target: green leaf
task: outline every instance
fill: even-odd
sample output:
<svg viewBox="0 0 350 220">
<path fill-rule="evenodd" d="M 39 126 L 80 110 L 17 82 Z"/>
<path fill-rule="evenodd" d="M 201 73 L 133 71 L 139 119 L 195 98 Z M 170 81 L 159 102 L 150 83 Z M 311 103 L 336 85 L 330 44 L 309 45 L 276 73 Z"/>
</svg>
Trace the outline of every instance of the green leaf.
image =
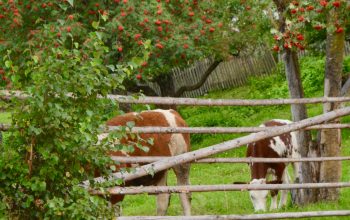
<svg viewBox="0 0 350 220">
<path fill-rule="evenodd" d="M 5 61 L 5 65 L 7 68 L 11 68 L 12 65 L 12 61 L 7 60 Z"/>
<path fill-rule="evenodd" d="M 94 29 L 98 29 L 99 27 L 99 22 L 95 21 L 92 22 L 92 26 Z"/>
<path fill-rule="evenodd" d="M 74 4 L 74 0 L 68 0 L 69 3 L 73 8 Z"/>
<path fill-rule="evenodd" d="M 32 59 L 33 59 L 35 63 L 38 63 L 39 59 L 38 56 L 34 55 L 33 57 L 32 55 Z"/>
</svg>

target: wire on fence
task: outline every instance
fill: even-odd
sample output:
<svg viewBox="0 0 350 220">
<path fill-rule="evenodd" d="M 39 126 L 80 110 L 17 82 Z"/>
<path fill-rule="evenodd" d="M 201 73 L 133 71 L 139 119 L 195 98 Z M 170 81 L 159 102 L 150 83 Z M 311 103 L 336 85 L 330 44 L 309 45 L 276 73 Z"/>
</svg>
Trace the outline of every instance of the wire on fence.
<svg viewBox="0 0 350 220">
<path fill-rule="evenodd" d="M 350 216 L 350 210 L 336 210 L 334 211 L 319 211 L 299 212 L 295 212 L 273 213 L 259 214 L 237 215 L 208 215 L 186 216 L 122 216 L 118 217 L 118 220 L 239 220 L 245 220 L 268 219 L 275 219 L 298 218 L 304 218 L 319 217 L 342 216 Z"/>
</svg>

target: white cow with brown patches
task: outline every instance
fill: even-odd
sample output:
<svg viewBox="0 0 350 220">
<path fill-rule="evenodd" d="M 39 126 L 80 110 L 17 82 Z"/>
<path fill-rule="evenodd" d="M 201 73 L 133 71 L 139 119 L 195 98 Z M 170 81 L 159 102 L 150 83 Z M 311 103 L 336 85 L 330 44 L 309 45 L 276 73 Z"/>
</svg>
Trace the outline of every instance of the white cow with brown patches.
<svg viewBox="0 0 350 220">
<path fill-rule="evenodd" d="M 296 137 L 297 133 L 295 132 L 290 132 L 274 137 L 265 139 L 249 144 L 247 150 L 247 157 L 274 158 L 300 158 L 299 148 Z M 287 163 L 250 163 L 251 176 L 251 180 L 250 184 L 272 184 L 289 183 L 289 177 L 287 169 Z M 266 201 L 269 190 L 251 190 L 250 195 L 255 211 L 266 211 Z M 277 200 L 278 190 L 271 190 L 271 203 L 270 210 L 276 209 L 286 205 L 288 192 L 287 190 L 282 190 L 280 201 L 277 207 Z M 259 127 L 282 126 L 291 123 L 291 121 L 278 119 L 275 119 L 264 123 Z M 301 171 L 300 167 L 300 163 L 294 163 L 294 176 L 298 177 Z M 271 176 L 271 180 L 266 179 Z"/>
<path fill-rule="evenodd" d="M 143 151 L 135 146 L 133 152 L 127 153 L 119 151 L 110 152 L 110 155 L 115 156 L 174 156 L 190 151 L 190 138 L 189 134 L 156 134 L 140 134 L 141 139 L 146 140 L 153 139 L 153 146 L 145 141 L 142 145 L 148 147 L 149 151 Z M 136 127 L 150 126 L 163 127 L 188 127 L 187 125 L 180 115 L 175 110 L 166 110 L 156 109 L 158 110 L 145 111 L 138 113 L 129 113 L 111 118 L 106 124 L 109 126 L 126 126 L 127 122 L 134 122 Z M 123 185 L 128 186 L 153 185 L 160 186 L 167 185 L 167 170 L 156 173 L 154 176 L 149 175 L 130 181 L 128 181 Z M 183 164 L 173 167 L 176 176 L 178 185 L 190 185 L 189 178 L 190 164 Z M 165 193 L 157 195 L 157 215 L 165 215 L 168 207 L 169 206 L 170 194 Z M 184 215 L 191 215 L 190 193 L 185 193 L 185 192 L 180 194 L 180 199 L 183 209 Z M 111 203 L 114 204 L 123 200 L 124 195 L 111 195 Z M 123 145 L 131 141 L 136 141 L 130 137 L 119 140 Z M 105 138 L 105 135 L 101 135 L 99 139 Z M 132 165 L 123 165 L 129 167 Z M 96 176 L 100 176 L 97 173 Z"/>
</svg>

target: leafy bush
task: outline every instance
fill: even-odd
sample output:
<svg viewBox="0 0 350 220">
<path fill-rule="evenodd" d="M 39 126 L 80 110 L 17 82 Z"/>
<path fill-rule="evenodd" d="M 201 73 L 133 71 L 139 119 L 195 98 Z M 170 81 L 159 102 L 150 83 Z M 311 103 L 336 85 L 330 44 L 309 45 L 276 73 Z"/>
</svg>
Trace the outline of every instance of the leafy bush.
<svg viewBox="0 0 350 220">
<path fill-rule="evenodd" d="M 39 55 L 30 55 L 23 66 L 16 66 L 12 63 L 10 51 L 5 58 L 6 69 L 10 74 L 15 86 L 21 88 L 30 96 L 25 100 L 18 101 L 14 99 L 15 104 L 13 116 L 13 125 L 19 128 L 10 132 L 7 140 L 0 150 L 0 213 L 5 213 L 9 218 L 32 219 L 82 219 L 111 218 L 113 212 L 108 207 L 106 199 L 89 195 L 88 191 L 76 186 L 82 181 L 93 177 L 93 171 L 97 168 L 105 174 L 112 172 L 104 166 L 112 161 L 105 153 L 114 148 L 105 145 L 96 147 L 98 129 L 111 114 L 106 114 L 106 109 L 114 109 L 110 113 L 116 112 L 117 106 L 107 99 L 100 99 L 99 96 L 105 97 L 111 89 L 120 87 L 126 73 L 118 66 L 111 66 L 107 68 L 103 60 L 108 50 L 102 41 L 102 36 L 96 32 L 91 32 L 84 43 L 80 44 L 71 39 L 72 47 L 68 49 L 62 44 L 44 51 Z M 54 34 L 48 31 L 44 38 L 52 39 Z M 26 84 L 22 77 L 30 78 L 30 84 Z"/>
</svg>

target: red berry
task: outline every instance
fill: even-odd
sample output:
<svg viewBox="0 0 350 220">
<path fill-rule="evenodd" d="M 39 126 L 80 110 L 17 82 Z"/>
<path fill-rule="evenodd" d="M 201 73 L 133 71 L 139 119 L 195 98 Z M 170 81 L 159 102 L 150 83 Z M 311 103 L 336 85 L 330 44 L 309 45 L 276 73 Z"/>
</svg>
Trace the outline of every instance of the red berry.
<svg viewBox="0 0 350 220">
<path fill-rule="evenodd" d="M 160 49 L 163 49 L 164 47 L 161 43 L 157 43 L 155 46 Z"/>
<path fill-rule="evenodd" d="M 136 77 L 139 81 L 140 80 L 142 79 L 142 75 L 141 74 L 137 74 Z"/>
<path fill-rule="evenodd" d="M 69 26 L 66 28 L 67 32 L 71 32 L 71 27 Z"/>
<path fill-rule="evenodd" d="M 124 29 L 124 27 L 122 26 L 118 26 L 118 30 L 121 31 L 125 30 Z"/>
<path fill-rule="evenodd" d="M 158 21 L 155 21 L 156 26 L 157 25 L 161 25 L 162 22 L 160 20 L 156 20 Z"/>
<path fill-rule="evenodd" d="M 122 47 L 118 47 L 117 49 L 120 53 L 121 51 L 122 53 L 123 49 Z"/>
<path fill-rule="evenodd" d="M 291 14 L 296 14 L 297 12 L 297 10 L 296 9 L 292 9 L 291 12 Z"/>
<path fill-rule="evenodd" d="M 310 11 L 311 11 L 315 8 L 311 5 L 309 5 L 308 7 L 307 5 L 307 10 Z"/>
<path fill-rule="evenodd" d="M 298 16 L 298 20 L 299 22 L 303 22 L 304 21 L 304 17 L 302 16 Z"/>
<path fill-rule="evenodd" d="M 334 3 L 333 1 L 333 6 L 337 8 L 340 7 L 341 3 L 340 1 L 335 1 Z"/>
<path fill-rule="evenodd" d="M 183 47 L 185 49 L 189 48 L 189 45 L 188 44 L 184 44 Z"/>
<path fill-rule="evenodd" d="M 300 5 L 299 4 L 299 2 L 297 1 L 293 1 L 292 4 L 296 6 Z"/>
<path fill-rule="evenodd" d="M 192 11 L 187 14 L 191 17 L 195 16 L 194 15 L 194 12 Z"/>
<path fill-rule="evenodd" d="M 1 14 L 0 15 L 0 19 L 6 18 L 5 17 L 5 15 Z"/>
<path fill-rule="evenodd" d="M 72 15 L 68 15 L 68 19 L 71 20 L 75 19 L 74 18 L 74 16 Z"/>
<path fill-rule="evenodd" d="M 61 37 L 61 33 L 57 33 L 57 37 Z"/>
<path fill-rule="evenodd" d="M 126 15 L 125 11 L 124 13 L 123 11 L 121 14 L 122 17 L 125 17 Z"/>
<path fill-rule="evenodd" d="M 146 67 L 148 63 L 146 61 L 142 63 L 141 66 L 145 67 L 145 65 Z"/>
<path fill-rule="evenodd" d="M 159 15 L 163 14 L 162 13 L 162 10 L 158 10 L 157 13 Z"/>
<path fill-rule="evenodd" d="M 161 32 L 163 31 L 163 28 L 160 26 L 158 26 L 157 29 L 160 33 Z"/>
<path fill-rule="evenodd" d="M 341 33 L 345 30 L 341 27 L 338 27 L 336 30 L 336 33 Z"/>
<path fill-rule="evenodd" d="M 148 18 L 144 18 L 144 22 L 147 22 L 145 23 L 149 22 L 149 19 Z"/>
<path fill-rule="evenodd" d="M 320 5 L 324 7 L 326 7 L 328 3 L 327 1 L 323 0 L 321 2 L 320 0 Z"/>
<path fill-rule="evenodd" d="M 205 23 L 206 22 L 208 24 L 212 23 L 212 20 L 210 19 L 206 19 Z"/>
<path fill-rule="evenodd" d="M 141 37 L 141 34 L 137 33 L 139 34 L 135 34 L 134 36 L 134 39 L 137 40 Z"/>
<path fill-rule="evenodd" d="M 320 25 L 315 25 L 313 28 L 316 30 L 321 30 L 323 27 Z"/>
<path fill-rule="evenodd" d="M 298 34 L 296 38 L 300 41 L 304 40 L 304 36 L 302 34 Z"/>
<path fill-rule="evenodd" d="M 251 10 L 251 6 L 246 6 L 246 10 L 248 11 Z"/>
<path fill-rule="evenodd" d="M 210 28 L 209 29 L 209 30 L 211 33 L 215 31 L 215 29 L 216 28 L 212 27 Z"/>
<path fill-rule="evenodd" d="M 274 40 L 280 40 L 280 37 L 278 35 L 274 35 L 273 39 L 274 37 Z"/>
<path fill-rule="evenodd" d="M 275 45 L 274 44 L 273 49 L 274 51 L 278 52 L 279 50 L 279 46 Z"/>
</svg>

